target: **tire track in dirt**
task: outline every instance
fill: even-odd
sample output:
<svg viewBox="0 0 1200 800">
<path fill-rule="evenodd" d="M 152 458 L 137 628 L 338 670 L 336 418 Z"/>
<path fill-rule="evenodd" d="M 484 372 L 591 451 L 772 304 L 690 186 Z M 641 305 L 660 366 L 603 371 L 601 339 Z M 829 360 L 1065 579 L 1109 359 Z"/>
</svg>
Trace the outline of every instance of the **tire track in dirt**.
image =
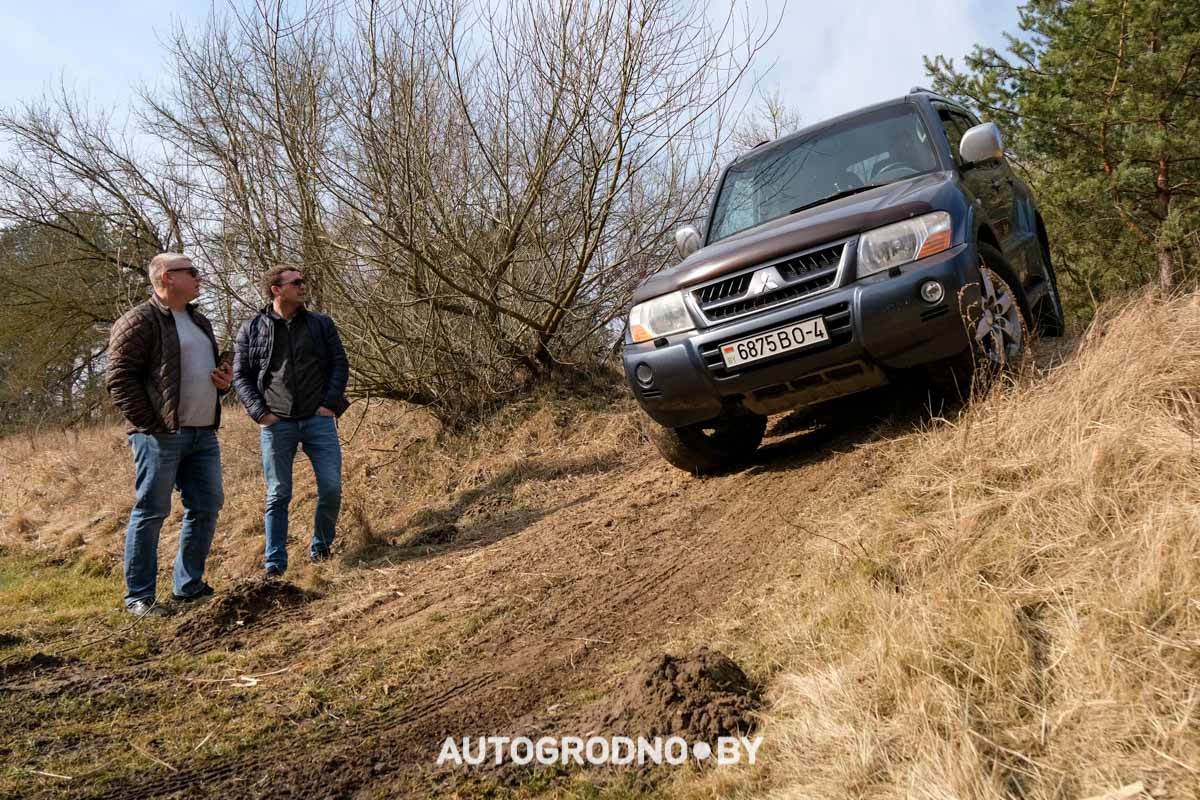
<svg viewBox="0 0 1200 800">
<path fill-rule="evenodd" d="M 714 601 L 738 579 L 761 565 L 752 557 L 774 549 L 780 537 L 791 533 L 781 530 L 774 536 L 760 536 L 749 545 L 743 531 L 728 532 L 722 537 L 704 531 L 685 539 L 663 537 L 646 543 L 628 559 L 644 566 L 615 581 L 587 583 L 554 610 L 558 613 L 548 629 L 540 629 L 536 637 L 500 637 L 501 644 L 517 640 L 509 654 L 498 661 L 498 671 L 511 684 L 513 675 L 527 671 L 521 684 L 538 687 L 535 691 L 522 691 L 505 704 L 506 714 L 468 713 L 495 699 L 491 684 L 480 685 L 476 691 L 457 698 L 458 711 L 442 708 L 436 718 L 422 719 L 425 736 L 393 731 L 376 741 L 363 741 L 360 747 L 345 750 L 333 772 L 322 771 L 322 788 L 335 786 L 349 794 L 387 785 L 386 793 L 421 794 L 431 774 L 414 763 L 407 770 L 386 768 L 423 752 L 413 739 L 425 739 L 424 765 L 431 764 L 437 751 L 434 746 L 448 735 L 528 733 L 513 726 L 536 719 L 549 700 L 559 700 L 573 688 L 595 680 L 602 666 L 634 653 L 646 639 L 661 636 L 662 618 L 674 614 L 684 622 L 694 620 L 697 613 L 714 607 Z M 695 552 L 702 545 L 724 552 L 705 561 L 703 574 L 694 572 L 695 563 L 679 557 Z M 608 646 L 590 646 L 584 641 L 569 654 L 551 642 L 566 639 L 598 639 L 609 635 Z M 537 569 L 537 558 L 526 552 L 511 554 L 510 562 L 520 561 L 531 572 Z M 564 680 L 561 662 L 569 658 L 577 678 Z M 681 609 L 679 601 L 706 596 L 710 602 Z M 680 502 L 705 493 L 691 486 Z M 745 551 L 746 559 L 730 558 L 739 544 Z M 754 482 L 770 487 L 778 481 L 767 478 Z M 489 723 L 472 727 L 468 722 L 473 719 Z M 592 543 L 605 547 L 612 539 Z M 601 496 L 596 505 L 601 508 L 606 500 Z"/>
<path fill-rule="evenodd" d="M 874 470 L 854 447 L 874 443 L 884 445 L 896 426 L 821 439 L 822 453 L 814 454 L 795 436 L 767 450 L 763 459 L 742 472 L 700 481 L 673 471 L 645 452 L 579 482 L 572 492 L 587 499 L 471 549 L 433 548 L 422 558 L 400 564 L 391 580 L 410 589 L 403 598 L 368 602 L 369 612 L 313 626 L 321 618 L 310 608 L 284 609 L 252 628 L 256 638 L 292 622 L 312 625 L 310 644 L 327 646 L 323 631 L 348 642 L 388 635 L 389 625 L 444 609 L 453 620 L 467 609 L 502 610 L 504 623 L 471 637 L 408 692 L 406 701 L 349 727 L 323 720 L 285 752 L 245 753 L 87 794 L 86 787 L 70 788 L 80 796 L 127 798 L 171 796 L 252 797 L 341 797 L 364 795 L 426 796 L 435 775 L 432 766 L 445 736 L 523 733 L 555 723 L 547 707 L 571 702 L 572 694 L 606 679 L 605 668 L 661 643 L 671 624 L 679 631 L 720 608 L 728 597 L 780 561 L 780 549 L 797 536 L 785 523 L 815 496 L 827 503 L 850 501 Z M 823 493 L 833 475 L 854 474 L 857 483 L 835 498 Z M 779 519 L 763 514 L 773 508 Z"/>
</svg>

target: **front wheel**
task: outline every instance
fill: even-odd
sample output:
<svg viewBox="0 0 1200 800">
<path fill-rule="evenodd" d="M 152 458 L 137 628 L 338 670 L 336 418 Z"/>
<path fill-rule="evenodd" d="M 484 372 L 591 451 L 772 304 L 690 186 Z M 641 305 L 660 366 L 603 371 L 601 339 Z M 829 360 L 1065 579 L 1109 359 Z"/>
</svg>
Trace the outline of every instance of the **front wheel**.
<svg viewBox="0 0 1200 800">
<path fill-rule="evenodd" d="M 962 355 L 931 366 L 931 377 L 936 387 L 949 397 L 966 400 L 973 391 L 987 386 L 994 377 L 1002 372 L 1016 370 L 1026 353 L 1030 337 L 1030 313 L 1027 299 L 1010 266 L 999 250 L 981 243 L 978 247 L 980 255 L 980 299 L 961 310 L 970 345 Z"/>
<path fill-rule="evenodd" d="M 665 460 L 679 469 L 697 474 L 706 474 L 728 469 L 746 460 L 757 448 L 766 432 L 767 417 L 755 414 L 745 414 L 677 428 L 671 428 L 654 425 L 650 437 Z"/>
</svg>

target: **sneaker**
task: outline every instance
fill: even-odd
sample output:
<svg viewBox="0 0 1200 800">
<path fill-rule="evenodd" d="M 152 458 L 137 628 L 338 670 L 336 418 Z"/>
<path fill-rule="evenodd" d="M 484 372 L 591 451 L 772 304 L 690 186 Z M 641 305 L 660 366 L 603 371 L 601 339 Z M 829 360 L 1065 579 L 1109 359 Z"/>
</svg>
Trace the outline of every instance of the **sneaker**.
<svg viewBox="0 0 1200 800">
<path fill-rule="evenodd" d="M 267 578 L 278 578 L 283 576 L 284 572 L 282 568 L 274 565 L 268 565 L 265 572 Z"/>
<path fill-rule="evenodd" d="M 181 595 L 173 593 L 172 598 L 174 601 L 186 603 L 198 601 L 213 595 L 214 591 L 212 587 L 205 582 L 200 591 L 192 595 Z"/>
<path fill-rule="evenodd" d="M 153 600 L 138 600 L 131 603 L 126 606 L 126 611 L 140 618 L 147 617 L 163 618 L 172 616 L 172 613 L 167 609 L 159 605 Z"/>
<path fill-rule="evenodd" d="M 310 557 L 311 561 L 316 562 L 326 561 L 332 558 L 331 552 L 327 549 L 319 549 L 311 552 Z"/>
</svg>

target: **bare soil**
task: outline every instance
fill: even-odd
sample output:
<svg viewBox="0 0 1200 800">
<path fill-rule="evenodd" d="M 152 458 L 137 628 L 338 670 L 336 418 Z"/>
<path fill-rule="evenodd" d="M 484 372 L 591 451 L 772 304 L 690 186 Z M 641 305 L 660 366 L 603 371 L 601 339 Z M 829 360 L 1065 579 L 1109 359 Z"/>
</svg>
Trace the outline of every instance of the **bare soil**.
<svg viewBox="0 0 1200 800">
<path fill-rule="evenodd" d="M 0 686 L 5 702 L 63 685 L 73 672 L 93 686 L 110 688 L 116 706 L 193 692 L 250 705 L 256 714 L 279 718 L 280 734 L 271 741 L 241 741 L 210 756 L 211 743 L 145 768 L 68 781 L 30 778 L 28 796 L 284 798 L 471 796 L 535 793 L 510 774 L 492 780 L 464 768 L 440 769 L 434 764 L 445 737 L 585 733 L 588 726 L 611 731 L 673 733 L 705 739 L 751 727 L 757 691 L 737 665 L 715 651 L 663 652 L 688 640 L 691 630 L 783 565 L 814 536 L 836 539 L 837 531 L 809 531 L 803 520 L 817 512 L 850 503 L 882 482 L 891 467 L 889 448 L 925 420 L 921 396 L 892 390 L 864 397 L 815 429 L 795 419 L 778 418 L 754 461 L 734 473 L 701 479 L 668 467 L 643 439 L 616 460 L 546 465 L 530 459 L 515 476 L 453 497 L 445 507 L 421 513 L 377 538 L 360 559 L 309 573 L 334 582 L 315 594 L 288 581 L 215 584 L 216 598 L 161 626 L 160 644 L 134 667 L 114 668 L 84 660 L 56 663 L 46 685 L 5 674 Z M 370 667 L 372 695 L 357 715 L 295 713 L 296 675 L 341 686 Z M 203 667 L 205 652 L 235 657 L 247 649 L 261 653 L 264 667 L 246 687 Z M 33 765 L 40 753 L 9 746 L 6 756 Z M 132 680 L 152 698 L 125 697 Z"/>
<path fill-rule="evenodd" d="M 220 596 L 201 606 L 178 625 L 174 634 L 182 649 L 193 652 L 205 649 L 209 645 L 232 634 L 246 632 L 270 620 L 290 608 L 309 602 L 313 597 L 310 593 L 290 583 L 259 578 L 247 580 L 235 585 Z"/>
<path fill-rule="evenodd" d="M 724 654 L 706 647 L 701 647 L 683 656 L 661 654 L 645 659 L 626 676 L 609 696 L 594 709 L 589 722 L 584 723 L 580 730 L 611 736 L 619 735 L 648 738 L 678 736 L 688 741 L 713 743 L 720 738 L 748 733 L 754 726 L 753 712 L 760 702 L 760 693 L 737 664 Z"/>
</svg>

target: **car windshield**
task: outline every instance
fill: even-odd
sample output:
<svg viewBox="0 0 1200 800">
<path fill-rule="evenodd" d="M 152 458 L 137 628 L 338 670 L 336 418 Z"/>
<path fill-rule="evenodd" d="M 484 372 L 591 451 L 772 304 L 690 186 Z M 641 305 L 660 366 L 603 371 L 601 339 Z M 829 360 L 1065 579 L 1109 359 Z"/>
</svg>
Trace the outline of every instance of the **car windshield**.
<svg viewBox="0 0 1200 800">
<path fill-rule="evenodd" d="M 800 140 L 776 146 L 732 166 L 726 174 L 715 206 L 709 244 L 834 196 L 893 182 L 939 169 L 931 138 L 920 116 L 911 107 L 902 105 L 875 111 Z"/>
</svg>

